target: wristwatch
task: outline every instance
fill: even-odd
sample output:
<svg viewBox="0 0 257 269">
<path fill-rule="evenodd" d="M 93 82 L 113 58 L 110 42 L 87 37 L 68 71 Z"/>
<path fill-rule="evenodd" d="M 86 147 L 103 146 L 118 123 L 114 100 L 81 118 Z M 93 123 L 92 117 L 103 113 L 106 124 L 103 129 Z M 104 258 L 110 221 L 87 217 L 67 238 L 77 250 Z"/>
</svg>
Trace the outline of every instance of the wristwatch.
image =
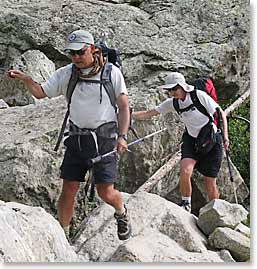
<svg viewBox="0 0 257 269">
<path fill-rule="evenodd" d="M 127 142 L 127 134 L 120 134 L 119 133 L 118 138 L 121 137 Z"/>
</svg>

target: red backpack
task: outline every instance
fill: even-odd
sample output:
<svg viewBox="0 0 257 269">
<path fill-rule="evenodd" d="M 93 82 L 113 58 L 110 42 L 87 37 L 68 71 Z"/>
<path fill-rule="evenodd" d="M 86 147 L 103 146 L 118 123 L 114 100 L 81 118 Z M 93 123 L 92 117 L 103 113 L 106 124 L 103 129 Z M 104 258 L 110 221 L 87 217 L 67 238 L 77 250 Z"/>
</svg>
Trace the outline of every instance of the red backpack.
<svg viewBox="0 0 257 269">
<path fill-rule="evenodd" d="M 216 90 L 211 79 L 209 78 L 200 78 L 193 81 L 192 85 L 196 88 L 196 89 L 204 91 L 216 102 L 218 103 L 217 99 Z"/>
<path fill-rule="evenodd" d="M 211 79 L 203 77 L 204 78 L 199 78 L 195 80 L 192 84 L 195 88 L 196 89 L 204 91 L 217 103 L 218 103 L 217 97 L 216 90 Z M 214 122 L 216 126 L 218 125 L 217 118 L 216 114 L 214 117 Z"/>
</svg>

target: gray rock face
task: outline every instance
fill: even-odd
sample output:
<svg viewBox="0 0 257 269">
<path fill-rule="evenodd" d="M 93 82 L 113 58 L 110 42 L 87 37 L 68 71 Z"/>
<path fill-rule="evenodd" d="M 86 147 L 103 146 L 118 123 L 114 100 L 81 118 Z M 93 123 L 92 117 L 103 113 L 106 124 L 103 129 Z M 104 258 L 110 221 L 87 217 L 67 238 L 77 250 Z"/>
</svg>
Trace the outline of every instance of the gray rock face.
<svg viewBox="0 0 257 269">
<path fill-rule="evenodd" d="M 210 245 L 218 249 L 225 249 L 229 250 L 234 258 L 238 261 L 242 261 L 242 262 L 251 260 L 250 259 L 250 239 L 242 234 L 232 229 L 227 227 L 222 227 L 224 228 L 216 228 L 213 233 L 209 236 L 208 241 Z"/>
<path fill-rule="evenodd" d="M 0 261 L 5 263 L 14 262 L 74 262 L 79 261 L 77 255 L 67 241 L 60 225 L 51 215 L 46 213 L 44 209 L 37 207 L 31 207 L 13 202 L 7 203 L 0 201 Z"/>
<path fill-rule="evenodd" d="M 32 77 L 34 81 L 40 83 L 44 81 L 49 78 L 51 74 L 55 71 L 55 64 L 50 60 L 44 54 L 38 50 L 29 50 L 24 53 L 15 59 L 10 64 L 14 69 L 18 69 L 22 70 L 28 74 Z M 35 103 L 36 99 L 30 94 L 22 82 L 16 80 L 12 80 L 7 77 L 9 76 L 5 76 L 0 79 L 0 89 L 1 95 L 9 105 L 13 106 L 17 105 L 19 106 L 26 105 L 30 103 Z"/>
<path fill-rule="evenodd" d="M 23 109 L 15 108 L 9 108 L 8 110 L 0 111 L 1 122 L 0 155 L 0 176 L 1 180 L 0 195 L 1 199 L 7 201 L 17 201 L 32 205 L 42 206 L 46 209 L 51 209 L 55 208 L 55 203 L 56 197 L 60 191 L 60 182 L 58 178 L 58 173 L 60 162 L 60 157 L 58 158 L 52 149 L 55 138 L 57 123 L 55 119 L 58 115 L 53 111 L 51 112 L 48 105 L 44 102 L 37 105 L 39 109 L 35 111 L 35 105 L 28 106 Z M 62 103 L 57 101 L 60 108 L 62 107 Z M 44 117 L 49 119 L 46 121 L 41 121 Z M 31 128 L 33 124 L 34 128 Z"/>
<path fill-rule="evenodd" d="M 238 92 L 242 93 L 249 84 L 249 4 L 242 0 L 238 0 L 231 3 L 223 0 L 218 3 L 212 1 L 192 0 L 184 2 L 178 1 L 99 1 L 95 0 L 87 1 L 72 0 L 64 2 L 59 0 L 54 2 L 49 0 L 30 3 L 29 8 L 27 0 L 20 1 L 18 6 L 13 4 L 11 0 L 2 0 L 0 43 L 2 47 L 2 54 L 0 60 L 3 66 L 7 66 L 14 59 L 26 50 L 38 48 L 57 63 L 60 64 L 69 61 L 62 51 L 67 33 L 79 28 L 86 28 L 94 34 L 98 41 L 102 31 L 110 32 L 110 45 L 120 48 L 124 64 L 124 70 L 128 85 L 135 85 L 139 88 L 149 88 L 149 81 L 158 76 L 157 81 L 150 83 L 154 86 L 162 82 L 166 70 L 179 69 L 190 79 L 198 75 L 211 74 L 217 83 L 220 93 L 224 92 L 225 96 L 232 96 Z M 85 21 L 84 13 L 85 9 L 88 13 Z M 72 14 L 76 14 L 75 20 Z"/>
<path fill-rule="evenodd" d="M 214 231 L 218 227 L 229 227 L 233 228 L 241 222 L 246 220 L 248 213 L 241 205 L 237 204 L 231 204 L 226 201 L 218 199 L 215 199 L 207 204 L 207 205 L 200 209 L 199 217 L 197 221 L 197 224 L 204 233 L 208 235 Z"/>
<path fill-rule="evenodd" d="M 64 116 L 66 106 L 64 98 L 56 98 L 50 102 L 48 100 L 22 107 L 16 107 L 0 110 L 1 125 L 0 136 L 0 178 L 1 182 L 0 189 L 0 200 L 9 201 L 15 201 L 27 204 L 27 205 L 44 207 L 43 208 L 56 217 L 57 200 L 60 194 L 62 181 L 59 178 L 59 169 L 63 156 L 63 147 L 57 153 L 53 151 L 59 129 Z M 74 217 L 74 224 L 83 219 L 88 210 L 87 201 L 83 192 L 83 184 L 82 182 L 80 192 L 77 197 L 76 209 Z"/>
</svg>

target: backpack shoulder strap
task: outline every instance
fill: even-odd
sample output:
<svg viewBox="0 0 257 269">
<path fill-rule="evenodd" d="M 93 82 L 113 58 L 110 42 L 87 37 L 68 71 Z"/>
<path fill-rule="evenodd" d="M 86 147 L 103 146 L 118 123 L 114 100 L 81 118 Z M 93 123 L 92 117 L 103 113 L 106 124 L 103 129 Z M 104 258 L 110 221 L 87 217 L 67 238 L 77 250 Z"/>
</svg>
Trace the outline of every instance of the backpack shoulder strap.
<svg viewBox="0 0 257 269">
<path fill-rule="evenodd" d="M 181 113 L 179 108 L 178 99 L 177 98 L 173 98 L 173 104 L 174 108 L 179 115 Z"/>
<path fill-rule="evenodd" d="M 191 104 L 185 108 L 180 108 L 179 106 L 178 99 L 174 98 L 173 101 L 173 105 L 176 111 L 179 115 L 190 110 L 194 107 L 196 106 L 193 104 Z"/>
<path fill-rule="evenodd" d="M 103 85 L 107 94 L 108 94 L 110 101 L 116 112 L 117 109 L 116 104 L 116 98 L 115 91 L 113 87 L 113 85 L 111 79 L 111 74 L 113 66 L 111 63 L 107 62 L 106 62 L 103 69 L 101 73 L 100 80 L 102 81 L 101 85 Z"/>
<path fill-rule="evenodd" d="M 208 117 L 211 122 L 213 122 L 213 119 L 208 112 L 206 108 L 202 104 L 199 99 L 197 95 L 197 90 L 194 90 L 190 92 L 190 96 L 193 103 L 196 108 L 203 114 Z"/>
<path fill-rule="evenodd" d="M 76 67 L 73 63 L 72 66 L 72 71 L 70 79 L 68 85 L 66 93 L 66 97 L 68 105 L 68 110 L 70 105 L 72 95 L 73 93 L 79 78 L 79 75 L 76 69 Z"/>
<path fill-rule="evenodd" d="M 74 64 L 72 66 L 72 71 L 70 79 L 68 85 L 66 93 L 67 105 L 67 109 L 62 125 L 60 132 L 58 136 L 57 142 L 55 147 L 54 150 L 55 151 L 57 152 L 58 149 L 62 140 L 63 136 L 67 124 L 68 116 L 69 118 L 70 108 L 71 98 L 77 83 L 79 78 L 78 73 Z"/>
</svg>

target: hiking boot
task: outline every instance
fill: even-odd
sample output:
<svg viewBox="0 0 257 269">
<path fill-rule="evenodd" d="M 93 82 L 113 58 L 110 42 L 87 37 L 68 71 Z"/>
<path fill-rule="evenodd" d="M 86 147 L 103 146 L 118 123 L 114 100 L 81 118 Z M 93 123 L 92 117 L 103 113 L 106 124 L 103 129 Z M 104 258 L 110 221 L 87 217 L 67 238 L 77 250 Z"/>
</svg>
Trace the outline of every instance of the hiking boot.
<svg viewBox="0 0 257 269">
<path fill-rule="evenodd" d="M 117 215 L 119 214 L 115 213 L 114 216 L 117 221 L 118 231 L 117 230 L 118 236 L 118 238 L 121 240 L 126 240 L 131 236 L 131 232 L 132 230 L 127 211 L 127 209 L 124 205 L 125 211 L 122 215 Z"/>
<path fill-rule="evenodd" d="M 181 207 L 190 213 L 191 213 L 191 203 L 187 202 L 189 201 L 183 200 L 182 201 L 179 205 Z"/>
</svg>

